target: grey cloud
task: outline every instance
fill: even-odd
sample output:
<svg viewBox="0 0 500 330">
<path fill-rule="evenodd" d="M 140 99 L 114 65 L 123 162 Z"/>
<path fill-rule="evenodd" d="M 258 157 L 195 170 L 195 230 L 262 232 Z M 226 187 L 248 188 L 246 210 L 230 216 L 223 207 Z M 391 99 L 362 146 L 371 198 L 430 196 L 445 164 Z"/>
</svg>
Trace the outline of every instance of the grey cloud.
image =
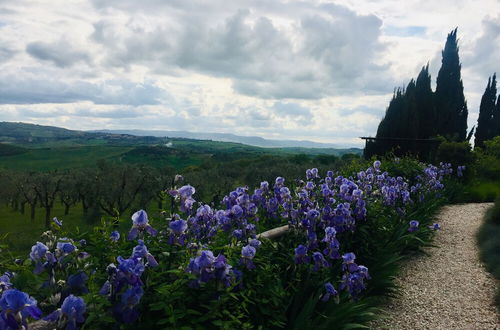
<svg viewBox="0 0 500 330">
<path fill-rule="evenodd" d="M 90 101 L 96 104 L 116 104 L 139 105 L 150 105 L 159 104 L 163 101 L 168 100 L 172 97 L 165 91 L 149 83 L 141 84 L 137 84 L 127 81 L 106 81 L 99 84 L 82 81 L 69 81 L 65 82 L 53 79 L 35 79 L 21 78 L 13 76 L 3 76 L 0 80 L 0 104 L 25 104 L 48 103 L 69 103 L 81 101 Z"/>
<path fill-rule="evenodd" d="M 60 117 L 62 116 L 79 118 L 79 117 L 102 118 L 116 119 L 135 118 L 146 116 L 148 112 L 139 107 L 129 108 L 101 109 L 77 109 L 76 111 L 62 107 L 57 107 L 49 110 L 44 109 L 22 108 L 17 111 L 23 115 L 23 116 L 31 118 L 47 118 Z"/>
<path fill-rule="evenodd" d="M 79 62 L 91 63 L 91 57 L 87 52 L 75 48 L 65 40 L 61 39 L 60 41 L 52 43 L 38 41 L 27 44 L 26 48 L 26 52 L 33 57 L 42 60 L 51 62 L 55 65 L 62 68 L 71 66 Z"/>
<path fill-rule="evenodd" d="M 184 7 L 176 7 L 175 16 L 152 29 L 145 30 L 133 24 L 120 25 L 109 19 L 100 21 L 94 24 L 93 40 L 101 44 L 105 52 L 104 63 L 126 68 L 133 64 L 145 64 L 152 72 L 172 74 L 177 70 L 187 70 L 231 79 L 233 88 L 239 93 L 264 98 L 275 98 L 317 99 L 329 95 L 337 95 L 363 89 L 373 92 L 386 91 L 387 87 L 393 85 L 385 67 L 374 63 L 386 46 L 379 40 L 381 33 L 381 20 L 373 15 L 358 15 L 348 8 L 337 5 L 320 6 L 300 4 L 305 9 L 301 15 L 296 9 L 297 4 L 281 4 L 284 11 L 295 10 L 291 32 L 278 25 L 264 13 L 253 10 L 249 3 L 249 9 L 240 9 L 224 16 L 203 17 L 199 8 L 193 7 L 192 15 L 187 15 Z M 132 4 L 127 1 L 119 7 L 130 15 Z M 97 5 L 112 6 L 108 1 L 97 1 Z M 370 75 L 376 75 L 378 79 L 370 79 Z"/>
</svg>

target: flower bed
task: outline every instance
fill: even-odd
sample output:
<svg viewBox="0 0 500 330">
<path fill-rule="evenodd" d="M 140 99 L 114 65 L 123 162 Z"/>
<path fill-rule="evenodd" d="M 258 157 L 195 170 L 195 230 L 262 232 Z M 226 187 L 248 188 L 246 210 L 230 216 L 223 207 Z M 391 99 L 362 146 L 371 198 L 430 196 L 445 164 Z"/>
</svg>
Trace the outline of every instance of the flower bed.
<svg viewBox="0 0 500 330">
<path fill-rule="evenodd" d="M 6 258 L 0 265 L 6 272 L 0 279 L 0 329 L 26 324 L 28 318 L 39 319 L 41 315 L 61 328 L 73 329 L 82 325 L 94 329 L 119 325 L 126 328 L 201 328 L 298 328 L 355 326 L 373 316 L 371 308 L 376 297 L 393 293 L 391 284 L 401 255 L 429 243 L 433 230 L 439 229 L 439 225 L 430 223 L 432 213 L 443 201 L 443 180 L 453 172 L 450 165 L 430 166 L 404 160 L 386 167 L 397 172 L 411 173 L 413 177 L 391 176 L 378 160 L 365 170 L 355 171 L 353 176 L 345 177 L 330 171 L 322 178 L 316 169 L 307 170 L 305 179 L 289 183 L 279 176 L 272 185 L 264 181 L 253 193 L 246 187 L 237 188 L 223 199 L 221 210 L 195 201 L 195 188 L 188 185 L 173 188 L 169 193 L 172 198 L 173 214 L 152 220 L 143 209 L 134 213 L 130 230 L 126 233 L 117 229 L 121 220 L 113 219 L 106 221 L 92 233 L 65 233 L 63 224 L 55 218 L 52 230 L 42 234 L 42 242 L 35 243 L 28 259 L 11 262 Z M 36 300 L 24 293 L 34 294 Z"/>
</svg>

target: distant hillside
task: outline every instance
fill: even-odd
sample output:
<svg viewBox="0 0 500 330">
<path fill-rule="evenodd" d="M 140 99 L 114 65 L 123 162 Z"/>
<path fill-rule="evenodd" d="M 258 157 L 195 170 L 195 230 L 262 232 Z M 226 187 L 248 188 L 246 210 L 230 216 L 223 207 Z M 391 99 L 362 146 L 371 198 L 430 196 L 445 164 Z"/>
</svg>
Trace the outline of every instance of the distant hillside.
<svg viewBox="0 0 500 330">
<path fill-rule="evenodd" d="M 153 136 L 158 137 L 181 138 L 218 141 L 225 142 L 231 142 L 240 143 L 253 146 L 269 148 L 288 148 L 292 147 L 307 148 L 325 148 L 344 149 L 347 147 L 329 143 L 324 143 L 302 140 L 279 140 L 265 139 L 261 137 L 251 136 L 239 136 L 234 134 L 224 133 L 202 133 L 182 131 L 147 130 L 99 130 L 93 132 L 100 132 L 118 134 L 127 134 L 139 136 Z"/>
<path fill-rule="evenodd" d="M 0 141 L 14 141 L 18 142 L 20 141 L 31 142 L 39 140 L 58 139 L 72 138 L 79 137 L 83 137 L 89 133 L 81 131 L 75 131 L 57 127 L 37 125 L 24 123 L 4 122 L 0 122 Z"/>
<path fill-rule="evenodd" d="M 194 133 L 179 131 L 115 130 L 85 131 L 72 130 L 56 127 L 22 123 L 0 122 L 0 143 L 15 144 L 30 148 L 63 147 L 101 145 L 128 146 L 155 145 L 169 146 L 175 149 L 180 148 L 184 150 L 192 149 L 191 151 L 202 149 L 206 152 L 228 152 L 275 153 L 296 154 L 300 153 L 312 155 L 324 154 L 329 155 L 342 155 L 348 153 L 361 154 L 363 149 L 355 148 L 340 148 L 333 144 L 320 143 L 309 141 L 279 140 L 269 140 L 258 137 L 247 137 L 221 133 Z"/>
</svg>

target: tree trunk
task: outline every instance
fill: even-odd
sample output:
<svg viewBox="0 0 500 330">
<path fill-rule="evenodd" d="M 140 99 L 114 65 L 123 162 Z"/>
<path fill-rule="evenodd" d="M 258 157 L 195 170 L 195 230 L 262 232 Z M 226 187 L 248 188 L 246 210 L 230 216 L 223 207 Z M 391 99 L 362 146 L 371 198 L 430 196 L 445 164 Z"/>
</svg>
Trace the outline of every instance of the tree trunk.
<svg viewBox="0 0 500 330">
<path fill-rule="evenodd" d="M 68 215 L 69 214 L 70 206 L 69 204 L 65 204 L 65 208 L 64 215 Z"/>
<path fill-rule="evenodd" d="M 45 225 L 47 229 L 50 229 L 51 213 L 51 207 L 45 207 Z"/>
<path fill-rule="evenodd" d="M 20 212 L 23 216 L 25 213 L 25 206 L 26 202 L 22 202 L 21 205 Z"/>
</svg>

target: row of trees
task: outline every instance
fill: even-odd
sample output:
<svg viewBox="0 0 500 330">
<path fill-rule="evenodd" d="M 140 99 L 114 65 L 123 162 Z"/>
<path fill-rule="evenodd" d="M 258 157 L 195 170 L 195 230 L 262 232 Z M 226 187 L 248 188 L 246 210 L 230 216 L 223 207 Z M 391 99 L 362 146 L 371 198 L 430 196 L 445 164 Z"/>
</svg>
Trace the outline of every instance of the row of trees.
<svg viewBox="0 0 500 330">
<path fill-rule="evenodd" d="M 0 199 L 6 204 L 24 214 L 29 207 L 30 218 L 34 221 L 37 207 L 42 207 L 45 211 L 45 223 L 48 228 L 52 217 L 52 213 L 55 203 L 61 203 L 64 207 L 66 216 L 77 203 L 81 205 L 83 215 L 90 218 L 97 217 L 102 213 L 112 216 L 122 214 L 133 206 L 146 208 L 155 197 L 160 204 L 162 200 L 158 193 L 170 186 L 172 173 L 166 170 L 162 171 L 143 166 L 131 165 L 116 165 L 108 163 L 102 163 L 98 167 L 90 169 L 77 169 L 61 172 L 24 172 L 6 171 L 0 172 L 0 184 L 3 188 L 0 194 Z"/>
<path fill-rule="evenodd" d="M 497 100 L 496 73 L 491 77 L 489 77 L 487 86 L 481 100 L 478 121 L 475 137 L 475 146 L 482 148 L 484 147 L 484 141 L 493 139 L 496 136 L 500 136 L 500 94 Z"/>
<path fill-rule="evenodd" d="M 331 170 L 360 156 L 347 154 L 339 158 L 332 155 L 323 155 L 312 157 L 306 155 L 278 156 L 263 156 L 239 159 L 228 162 L 207 162 L 200 166 L 188 168 L 182 171 L 184 182 L 173 182 L 177 171 L 172 167 L 156 168 L 142 165 L 122 164 L 101 162 L 94 168 L 73 169 L 65 171 L 40 172 L 0 171 L 0 202 L 28 216 L 34 221 L 37 208 L 41 207 L 44 211 L 46 226 L 50 226 L 54 207 L 58 203 L 64 206 L 65 214 L 78 205 L 81 209 L 84 217 L 91 222 L 98 220 L 101 215 L 117 216 L 143 209 L 148 210 L 154 205 L 158 209 L 169 209 L 168 196 L 165 192 L 172 188 L 174 184 L 190 184 L 196 187 L 196 199 L 211 203 L 216 207 L 227 193 L 238 186 L 256 187 L 263 180 L 271 181 L 278 176 L 293 178 L 302 177 L 306 168 L 317 167 L 322 171 Z"/>
<path fill-rule="evenodd" d="M 388 107 L 385 116 L 380 123 L 377 132 L 375 141 L 368 141 L 365 150 L 365 156 L 370 157 L 375 154 L 384 154 L 395 147 L 397 153 L 404 154 L 428 149 L 430 144 L 419 144 L 424 140 L 439 136 L 444 137 L 448 140 L 457 141 L 463 141 L 471 137 L 472 131 L 467 136 L 467 121 L 468 111 L 461 76 L 461 66 L 459 58 L 459 49 L 457 41 L 457 28 L 448 35 L 442 55 L 442 64 L 437 77 L 437 83 L 435 93 L 431 87 L 431 78 L 428 64 L 422 68 L 416 80 L 412 79 L 406 87 L 396 89 Z"/>
</svg>

